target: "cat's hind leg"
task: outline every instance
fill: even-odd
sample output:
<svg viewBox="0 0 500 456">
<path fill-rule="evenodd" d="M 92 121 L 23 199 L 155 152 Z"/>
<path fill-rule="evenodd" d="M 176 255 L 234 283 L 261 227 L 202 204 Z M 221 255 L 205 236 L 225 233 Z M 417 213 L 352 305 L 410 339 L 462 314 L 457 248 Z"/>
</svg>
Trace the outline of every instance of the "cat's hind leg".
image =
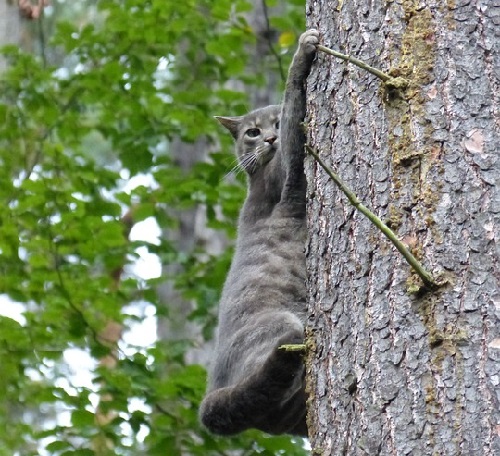
<svg viewBox="0 0 500 456">
<path fill-rule="evenodd" d="M 293 405 L 303 412 L 305 408 L 305 400 L 303 396 L 303 375 L 304 369 L 302 355 L 298 352 L 279 350 L 280 345 L 302 343 L 302 334 L 298 331 L 290 331 L 279 339 L 267 360 L 256 372 L 236 385 L 217 389 L 209 393 L 203 401 L 200 410 L 200 418 L 205 427 L 213 433 L 221 435 L 230 435 L 238 433 L 250 428 L 257 428 L 270 433 L 282 433 L 291 432 L 296 426 L 297 415 L 292 417 L 293 423 L 283 422 L 283 418 L 288 416 L 287 410 L 295 401 L 295 397 L 299 398 L 301 405 Z"/>
</svg>

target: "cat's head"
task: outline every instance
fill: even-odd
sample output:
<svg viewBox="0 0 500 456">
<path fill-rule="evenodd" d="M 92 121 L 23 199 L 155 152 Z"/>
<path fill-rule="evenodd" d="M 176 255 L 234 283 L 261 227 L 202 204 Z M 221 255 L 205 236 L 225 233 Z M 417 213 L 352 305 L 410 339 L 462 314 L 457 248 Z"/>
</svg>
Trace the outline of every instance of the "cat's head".
<svg viewBox="0 0 500 456">
<path fill-rule="evenodd" d="M 274 156 L 280 145 L 279 129 L 279 124 L 281 109 L 281 105 L 273 105 L 252 111 L 244 116 L 234 117 L 215 117 L 231 134 L 236 142 L 236 150 L 240 165 L 248 174 L 252 174 L 271 160 Z"/>
</svg>

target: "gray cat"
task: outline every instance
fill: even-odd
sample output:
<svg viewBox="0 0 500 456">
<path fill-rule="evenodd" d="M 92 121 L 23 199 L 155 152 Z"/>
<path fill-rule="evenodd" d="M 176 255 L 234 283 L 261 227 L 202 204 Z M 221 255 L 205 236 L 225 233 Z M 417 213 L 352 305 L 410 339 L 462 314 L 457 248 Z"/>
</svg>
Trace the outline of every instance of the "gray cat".
<svg viewBox="0 0 500 456">
<path fill-rule="evenodd" d="M 218 339 L 215 358 L 209 377 L 208 392 L 201 405 L 200 414 L 202 423 L 213 433 L 224 435 L 236 434 L 249 428 L 256 428 L 272 434 L 284 434 L 307 435 L 306 418 L 306 397 L 304 389 L 304 367 L 301 353 L 278 350 L 281 345 L 303 343 L 306 291 L 305 253 L 306 225 L 305 199 L 306 183 L 303 166 L 305 138 L 302 123 L 306 113 L 305 80 L 309 74 L 319 36 L 317 30 L 310 30 L 301 35 L 289 72 L 282 106 L 270 106 L 253 111 L 241 117 L 217 117 L 222 125 L 228 129 L 236 141 L 236 150 L 240 164 L 247 172 L 249 185 L 247 198 L 240 214 L 236 250 L 220 301 Z"/>
</svg>

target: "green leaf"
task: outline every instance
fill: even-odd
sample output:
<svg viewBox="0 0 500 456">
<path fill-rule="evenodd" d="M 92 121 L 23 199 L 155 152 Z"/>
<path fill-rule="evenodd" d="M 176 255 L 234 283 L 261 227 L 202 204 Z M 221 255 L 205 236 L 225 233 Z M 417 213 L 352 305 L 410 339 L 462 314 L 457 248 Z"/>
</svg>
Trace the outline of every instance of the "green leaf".
<svg viewBox="0 0 500 456">
<path fill-rule="evenodd" d="M 71 422 L 73 426 L 77 427 L 81 427 L 92 426 L 95 422 L 95 418 L 94 414 L 86 410 L 80 410 L 74 410 L 71 415 Z"/>
<path fill-rule="evenodd" d="M 54 452 L 64 450 L 71 447 L 71 445 L 69 442 L 60 440 L 62 441 L 55 441 L 48 444 L 45 448 L 47 451 Z"/>
</svg>

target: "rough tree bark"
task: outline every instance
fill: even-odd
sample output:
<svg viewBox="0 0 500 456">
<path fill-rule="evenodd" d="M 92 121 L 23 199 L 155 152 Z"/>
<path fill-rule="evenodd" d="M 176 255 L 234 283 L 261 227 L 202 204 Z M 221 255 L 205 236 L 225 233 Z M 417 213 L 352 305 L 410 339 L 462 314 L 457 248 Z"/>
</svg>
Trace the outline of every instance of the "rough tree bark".
<svg viewBox="0 0 500 456">
<path fill-rule="evenodd" d="M 321 52 L 308 81 L 308 141 L 368 207 L 388 223 L 434 275 L 441 274 L 449 283 L 435 292 L 416 291 L 420 282 L 402 257 L 374 226 L 349 204 L 311 156 L 306 161 L 310 231 L 308 246 L 309 291 L 308 354 L 309 422 L 313 454 L 338 455 L 500 455 L 500 291 L 499 244 L 500 236 L 499 81 L 500 10 L 490 1 L 407 0 L 391 2 L 307 0 L 308 27 L 320 29 L 322 44 L 359 58 L 376 67 L 409 80 L 409 87 L 398 93 L 389 91 L 375 76 Z"/>
</svg>

